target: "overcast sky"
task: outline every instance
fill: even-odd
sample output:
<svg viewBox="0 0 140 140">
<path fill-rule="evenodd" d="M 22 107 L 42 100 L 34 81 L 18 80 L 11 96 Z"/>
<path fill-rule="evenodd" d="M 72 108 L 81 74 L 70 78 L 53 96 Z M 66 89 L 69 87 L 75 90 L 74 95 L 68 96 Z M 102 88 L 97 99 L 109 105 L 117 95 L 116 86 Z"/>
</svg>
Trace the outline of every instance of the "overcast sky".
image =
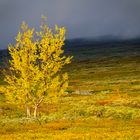
<svg viewBox="0 0 140 140">
<path fill-rule="evenodd" d="M 67 29 L 67 38 L 95 38 L 101 36 L 108 35 L 119 36 L 123 38 L 131 38 L 140 36 L 140 0 L 0 0 L 0 48 L 5 48 L 8 44 L 13 42 L 14 39 L 23 20 L 27 22 L 30 27 L 38 27 L 42 15 L 48 16 L 48 22 L 51 27 L 55 24 L 57 24 L 61 26 L 65 26 Z"/>
</svg>

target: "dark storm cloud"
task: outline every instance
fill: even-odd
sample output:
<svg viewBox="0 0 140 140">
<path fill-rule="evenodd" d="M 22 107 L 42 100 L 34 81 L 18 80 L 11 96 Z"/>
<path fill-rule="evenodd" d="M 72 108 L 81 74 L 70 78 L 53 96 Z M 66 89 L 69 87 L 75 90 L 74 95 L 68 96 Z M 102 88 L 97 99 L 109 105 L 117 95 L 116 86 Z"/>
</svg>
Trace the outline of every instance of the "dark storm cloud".
<svg viewBox="0 0 140 140">
<path fill-rule="evenodd" d="M 48 21 L 50 26 L 57 24 L 61 26 L 65 26 L 67 29 L 67 38 L 73 38 L 88 37 L 92 38 L 100 36 L 108 35 L 119 36 L 123 38 L 130 38 L 140 36 L 140 0 L 0 0 L 0 47 L 2 48 L 6 47 L 8 43 L 13 42 L 15 36 L 22 21 L 24 20 L 31 26 L 38 27 L 41 15 L 45 15 L 48 17 Z"/>
</svg>

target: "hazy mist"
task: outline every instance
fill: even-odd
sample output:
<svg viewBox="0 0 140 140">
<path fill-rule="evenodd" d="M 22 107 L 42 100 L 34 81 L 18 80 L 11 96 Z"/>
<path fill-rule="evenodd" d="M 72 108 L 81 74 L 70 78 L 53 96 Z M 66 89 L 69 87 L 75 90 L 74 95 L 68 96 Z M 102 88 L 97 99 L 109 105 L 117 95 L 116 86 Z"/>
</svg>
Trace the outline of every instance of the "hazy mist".
<svg viewBox="0 0 140 140">
<path fill-rule="evenodd" d="M 51 27 L 56 24 L 60 26 L 65 26 L 67 29 L 67 38 L 94 38 L 107 35 L 116 36 L 123 38 L 132 38 L 140 36 L 140 0 L 0 0 L 0 48 L 6 48 L 9 43 L 13 43 L 14 39 L 23 20 L 27 22 L 30 27 L 36 27 L 38 30 L 39 23 L 42 15 L 48 16 L 48 22 Z"/>
</svg>

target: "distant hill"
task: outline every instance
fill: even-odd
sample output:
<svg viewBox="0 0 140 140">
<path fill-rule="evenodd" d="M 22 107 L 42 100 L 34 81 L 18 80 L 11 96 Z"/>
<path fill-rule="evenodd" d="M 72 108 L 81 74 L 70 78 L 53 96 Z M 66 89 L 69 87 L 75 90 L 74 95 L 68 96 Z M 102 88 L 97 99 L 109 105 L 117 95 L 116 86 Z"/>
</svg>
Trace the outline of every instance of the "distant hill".
<svg viewBox="0 0 140 140">
<path fill-rule="evenodd" d="M 140 45 L 140 38 L 125 39 L 119 38 L 121 37 L 115 36 L 106 35 L 104 36 L 97 37 L 93 39 L 94 38 L 79 38 L 66 40 L 66 44 L 68 45 L 70 44 L 71 46 L 71 44 L 75 45 L 79 45 L 92 44 L 96 44 L 94 45 L 99 44 L 110 44 L 114 43 L 129 44 L 134 44 L 139 43 Z"/>
<path fill-rule="evenodd" d="M 140 40 L 139 38 L 128 40 L 123 40 L 111 38 L 106 36 L 107 37 L 103 37 L 96 39 L 86 39 L 82 38 L 76 39 L 66 40 L 64 48 L 66 56 L 67 55 L 73 55 L 75 60 L 92 59 L 97 58 L 112 57 L 129 56 L 131 55 L 140 56 Z M 7 59 L 11 57 L 10 56 L 8 52 L 8 50 L 0 50 L 0 64 Z"/>
<path fill-rule="evenodd" d="M 96 40 L 96 41 L 91 39 L 87 40 L 88 39 L 78 39 L 70 40 L 66 41 L 65 49 L 67 54 L 73 55 L 75 59 L 76 60 L 85 59 L 89 59 L 109 57 L 113 57 L 128 56 L 132 55 L 136 56 L 140 56 L 140 39 L 138 38 L 139 39 L 125 40 L 110 40 L 100 41 Z"/>
</svg>

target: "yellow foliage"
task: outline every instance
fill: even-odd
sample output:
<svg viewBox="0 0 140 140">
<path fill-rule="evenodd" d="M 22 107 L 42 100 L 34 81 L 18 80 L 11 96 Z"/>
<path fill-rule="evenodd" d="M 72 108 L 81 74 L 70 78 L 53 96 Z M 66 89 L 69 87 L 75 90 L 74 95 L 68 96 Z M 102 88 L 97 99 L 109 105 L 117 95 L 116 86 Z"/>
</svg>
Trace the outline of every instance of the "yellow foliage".
<svg viewBox="0 0 140 140">
<path fill-rule="evenodd" d="M 6 92 L 7 98 L 11 103 L 11 101 L 15 103 L 21 104 L 25 104 L 34 108 L 39 106 L 42 101 L 49 100 L 49 96 L 50 97 L 55 99 L 62 94 L 63 94 L 68 85 L 68 77 L 67 73 L 61 74 L 60 72 L 63 67 L 71 62 L 72 57 L 67 57 L 63 55 L 64 50 L 62 48 L 64 44 L 65 38 L 65 27 L 59 28 L 56 24 L 54 31 L 47 26 L 45 19 L 45 17 L 42 17 L 42 21 L 40 27 L 40 31 L 36 33 L 34 28 L 30 29 L 25 22 L 22 23 L 21 28 L 16 38 L 16 45 L 9 45 L 9 51 L 11 56 L 10 65 L 11 75 L 6 75 L 5 80 L 8 84 L 6 87 Z"/>
</svg>

